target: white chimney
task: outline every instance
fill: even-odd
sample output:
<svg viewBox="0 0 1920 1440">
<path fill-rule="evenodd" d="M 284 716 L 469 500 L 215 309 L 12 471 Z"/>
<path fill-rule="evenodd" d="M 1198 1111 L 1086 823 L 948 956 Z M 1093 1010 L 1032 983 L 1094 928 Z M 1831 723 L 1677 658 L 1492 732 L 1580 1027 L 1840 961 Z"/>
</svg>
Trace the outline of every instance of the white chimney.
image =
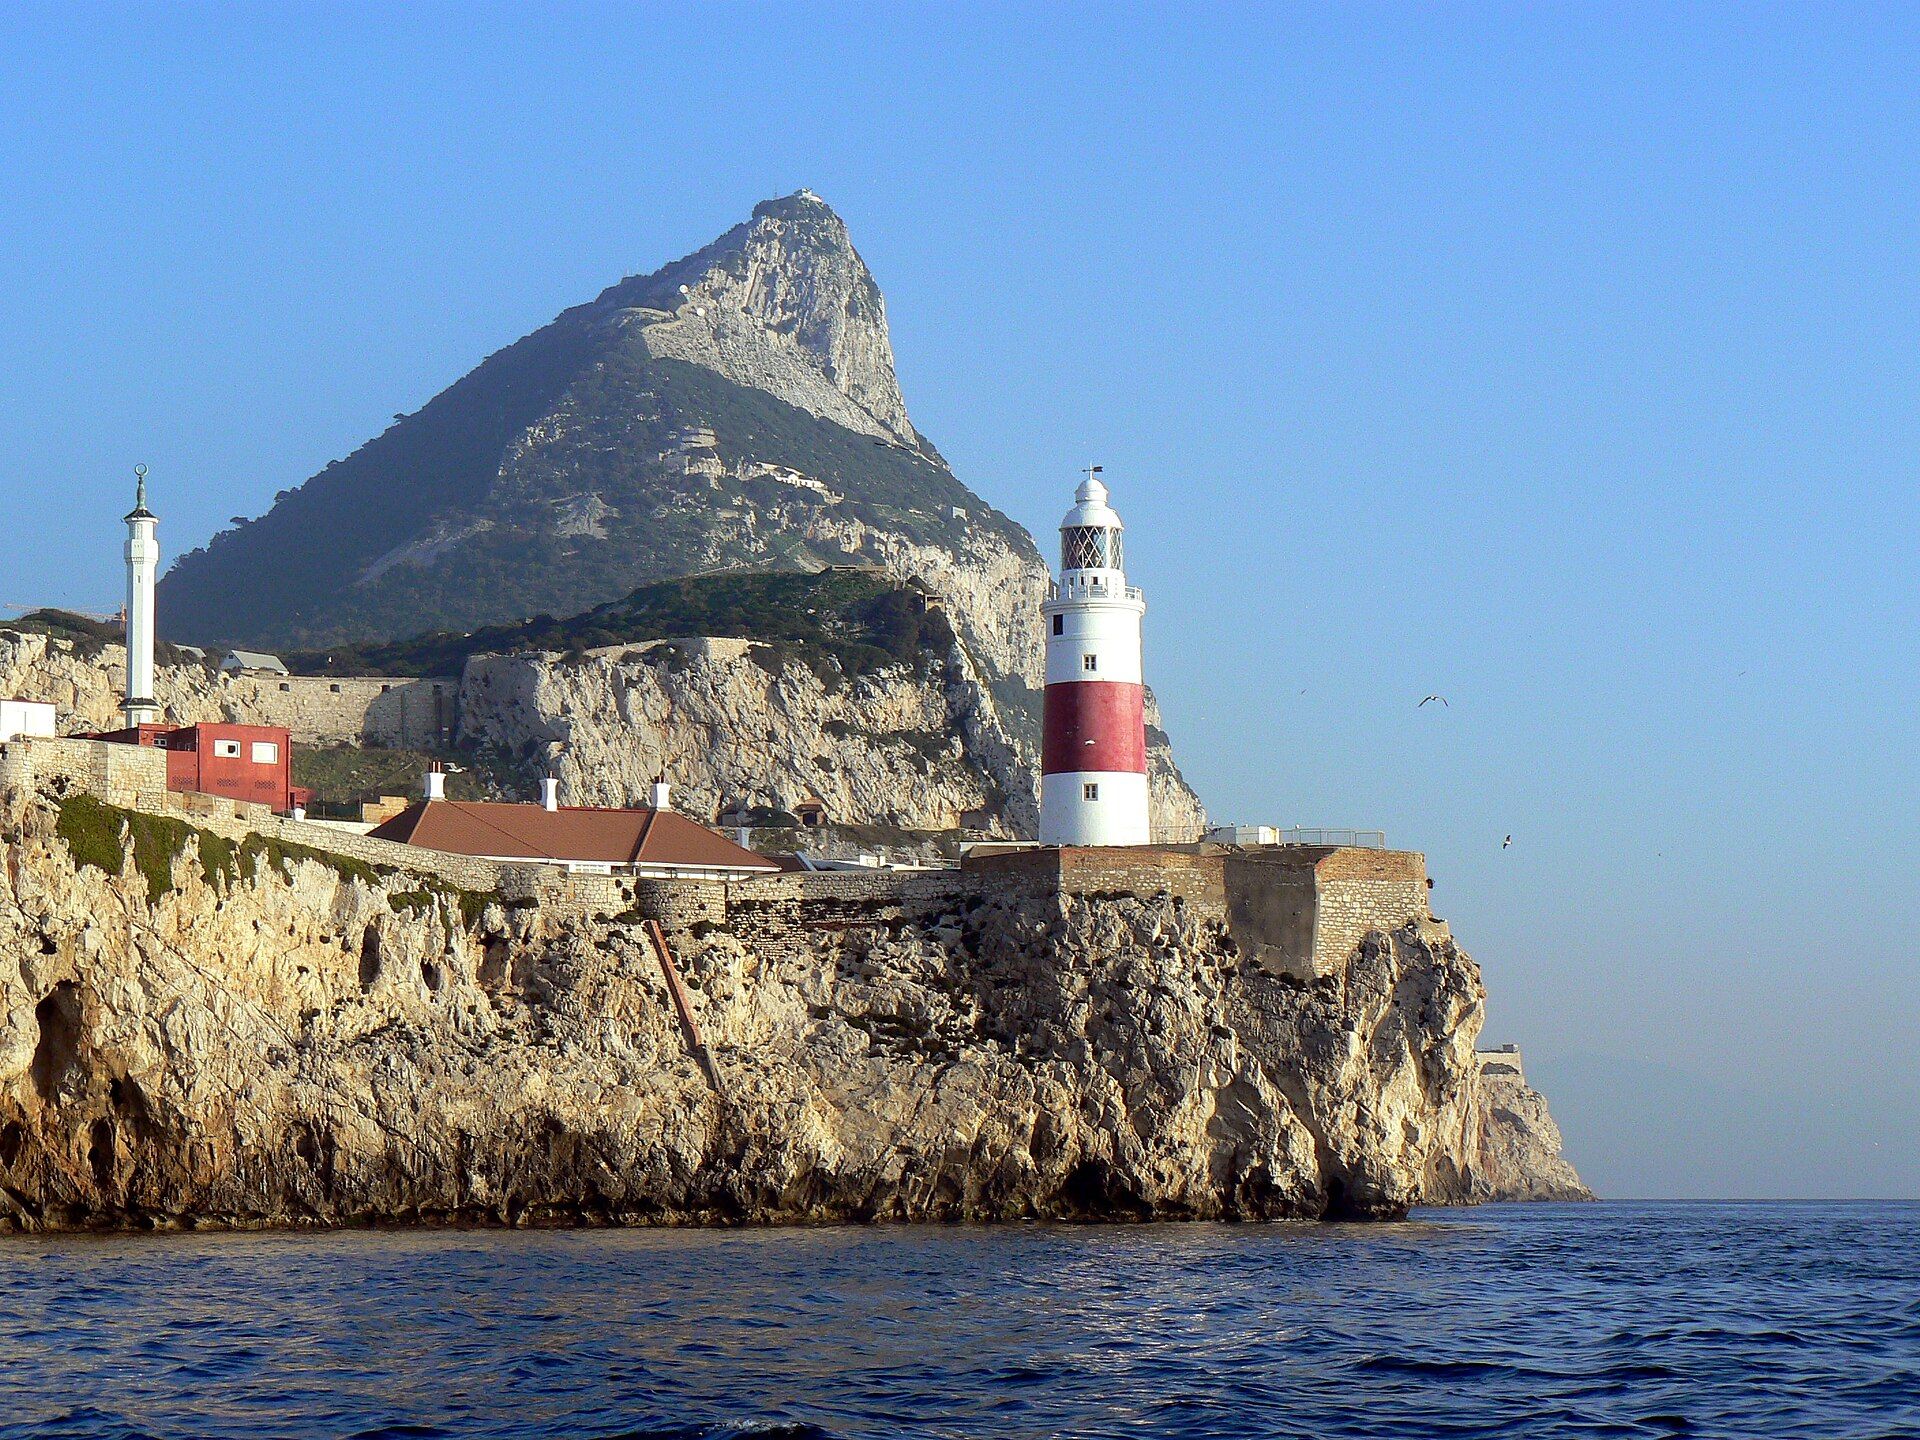
<svg viewBox="0 0 1920 1440">
<path fill-rule="evenodd" d="M 430 801 L 445 800 L 444 789 L 445 776 L 438 763 L 431 764 L 424 777 L 424 798 Z"/>
<path fill-rule="evenodd" d="M 541 804 L 544 811 L 553 812 L 558 811 L 558 779 L 548 775 L 541 780 Z"/>
<path fill-rule="evenodd" d="M 655 810 L 663 811 L 671 809 L 670 796 L 670 787 L 662 772 L 649 788 L 649 807 Z"/>
</svg>

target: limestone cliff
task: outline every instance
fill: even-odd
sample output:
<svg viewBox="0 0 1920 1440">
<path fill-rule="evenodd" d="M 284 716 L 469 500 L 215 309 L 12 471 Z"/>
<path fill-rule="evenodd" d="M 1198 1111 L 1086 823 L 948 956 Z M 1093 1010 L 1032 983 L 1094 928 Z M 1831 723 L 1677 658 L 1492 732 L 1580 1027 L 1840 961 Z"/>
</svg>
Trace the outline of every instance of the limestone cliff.
<svg viewBox="0 0 1920 1440">
<path fill-rule="evenodd" d="M 838 820 L 921 829 L 953 828 L 966 816 L 979 828 L 1029 838 L 1037 825 L 1038 753 L 1031 732 L 1013 728 L 965 646 L 849 681 L 737 640 L 695 641 L 615 648 L 578 658 L 536 653 L 478 657 L 468 664 L 453 707 L 463 745 L 487 748 L 520 764 L 528 797 L 536 777 L 550 767 L 561 776 L 568 804 L 641 804 L 654 777 L 666 773 L 684 812 L 711 822 L 730 804 L 787 809 L 814 793 Z M 222 675 L 196 664 L 157 667 L 155 688 L 167 719 L 179 723 L 210 721 L 287 725 L 312 743 L 360 743 L 365 710 L 345 706 L 332 729 L 312 705 L 326 681 L 298 680 L 291 695 L 270 680 Z M 88 655 L 69 640 L 0 631 L 0 693 L 54 702 L 63 734 L 118 728 L 125 652 L 114 644 Z M 1156 836 L 1190 840 L 1205 826 L 1205 812 L 1179 772 L 1150 703 L 1150 787 Z"/>
<path fill-rule="evenodd" d="M 746 644 L 716 640 L 593 652 L 582 658 L 535 654 L 478 657 L 468 664 L 459 704 L 463 742 L 553 768 L 568 804 L 643 804 L 650 781 L 665 773 L 684 813 L 713 819 L 731 806 L 789 809 L 814 794 L 837 819 L 934 831 L 968 825 L 1031 838 L 1037 825 L 1038 758 L 1028 736 L 1011 732 L 965 649 L 845 680 Z M 1156 835 L 1192 839 L 1206 818 L 1155 731 L 1150 782 Z"/>
<path fill-rule="evenodd" d="M 1476 1157 L 1476 1165 L 1451 1198 L 1470 1202 L 1488 1199 L 1542 1201 L 1591 1200 L 1594 1196 L 1562 1153 L 1562 1136 L 1548 1109 L 1546 1098 L 1528 1084 L 1518 1070 L 1483 1063 L 1462 1150 Z"/>
<path fill-rule="evenodd" d="M 619 914 L 548 903 L 503 904 L 431 881 L 266 845 L 235 846 L 181 825 L 40 792 L 8 796 L 0 871 L 0 1217 L 21 1227 L 344 1223 L 375 1220 L 706 1222 L 888 1218 L 1393 1216 L 1426 1199 L 1470 1198 L 1484 1162 L 1474 1146 L 1482 992 L 1475 965 L 1430 921 L 1369 934 L 1329 973 L 1305 981 L 1249 961 L 1225 924 L 1166 894 L 1043 895 L 1000 880 L 957 890 L 914 916 L 847 891 L 802 900 L 795 886 L 866 877 L 787 877 L 732 886 L 717 919 L 666 914 L 712 1074 L 689 1046 L 640 919 L 647 895 Z"/>
</svg>

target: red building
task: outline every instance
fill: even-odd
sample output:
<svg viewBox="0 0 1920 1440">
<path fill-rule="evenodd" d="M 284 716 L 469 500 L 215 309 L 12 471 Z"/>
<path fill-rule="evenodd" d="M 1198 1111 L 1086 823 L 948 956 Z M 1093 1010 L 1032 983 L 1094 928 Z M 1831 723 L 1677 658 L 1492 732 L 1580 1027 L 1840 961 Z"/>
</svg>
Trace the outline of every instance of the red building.
<svg viewBox="0 0 1920 1440">
<path fill-rule="evenodd" d="M 145 724 L 92 737 L 107 742 L 149 746 L 167 751 L 167 786 L 170 791 L 205 793 L 269 806 L 276 811 L 287 811 L 302 799 L 291 783 L 291 749 L 288 730 L 278 727 L 216 723 L 179 727 L 160 724 Z"/>
</svg>

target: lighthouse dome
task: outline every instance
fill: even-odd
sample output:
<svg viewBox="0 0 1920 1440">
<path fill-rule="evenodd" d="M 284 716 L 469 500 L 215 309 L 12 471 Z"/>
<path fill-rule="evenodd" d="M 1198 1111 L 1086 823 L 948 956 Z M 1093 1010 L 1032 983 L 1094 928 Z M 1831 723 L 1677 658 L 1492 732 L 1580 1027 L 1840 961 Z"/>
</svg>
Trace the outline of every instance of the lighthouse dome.
<svg viewBox="0 0 1920 1440">
<path fill-rule="evenodd" d="M 1061 529 L 1098 528 L 1118 530 L 1124 528 L 1121 519 L 1108 503 L 1109 490 L 1098 478 L 1089 477 L 1078 486 L 1075 493 L 1076 504 L 1061 521 Z"/>
</svg>

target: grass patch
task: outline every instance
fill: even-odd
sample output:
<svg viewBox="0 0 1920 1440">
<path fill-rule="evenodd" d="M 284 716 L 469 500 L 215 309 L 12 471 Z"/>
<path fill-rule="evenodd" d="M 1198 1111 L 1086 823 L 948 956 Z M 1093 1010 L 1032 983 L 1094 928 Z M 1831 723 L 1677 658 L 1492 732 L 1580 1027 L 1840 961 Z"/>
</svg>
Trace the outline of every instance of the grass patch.
<svg viewBox="0 0 1920 1440">
<path fill-rule="evenodd" d="M 287 876 L 295 862 L 311 861 L 330 869 L 343 880 L 357 880 L 378 891 L 393 877 L 408 874 L 395 866 L 371 864 L 352 857 L 254 834 L 237 843 L 177 819 L 120 809 L 82 792 L 59 799 L 56 833 L 67 846 L 76 868 L 92 866 L 115 878 L 120 876 L 130 847 L 136 868 L 145 881 L 149 900 L 156 901 L 174 889 L 172 865 L 191 845 L 207 882 L 257 880 L 271 870 Z M 419 885 L 385 895 L 388 905 L 396 912 L 425 916 L 444 901 L 458 912 L 467 930 L 475 928 L 496 896 L 427 877 L 415 877 Z"/>
<path fill-rule="evenodd" d="M 373 865 L 355 858 L 254 834 L 242 841 L 238 849 L 238 867 L 250 878 L 258 878 L 265 869 L 286 872 L 294 862 L 311 861 L 327 867 L 346 880 L 358 880 L 373 888 L 378 888 L 383 877 L 398 873 L 393 867 Z"/>
<path fill-rule="evenodd" d="M 431 761 L 453 759 L 452 753 L 433 754 L 418 751 L 356 746 L 344 743 L 323 747 L 295 746 L 292 760 L 294 785 L 312 789 L 316 801 L 325 806 L 353 806 L 377 800 L 384 795 L 414 797 L 422 793 L 424 776 Z M 449 799 L 474 800 L 487 798 L 483 782 L 466 768 L 446 775 L 446 792 Z"/>
<path fill-rule="evenodd" d="M 56 832 L 66 844 L 77 867 L 93 866 L 112 876 L 120 876 L 129 848 L 138 871 L 145 880 L 149 901 L 156 901 L 174 889 L 172 862 L 193 844 L 205 878 L 211 884 L 218 875 L 235 873 L 233 842 L 193 827 L 180 820 L 112 807 L 89 794 L 77 793 L 60 799 Z"/>
<path fill-rule="evenodd" d="M 193 829 L 180 820 L 131 811 L 126 817 L 131 839 L 136 868 L 146 881 L 149 901 L 157 901 L 173 889 L 172 867 L 174 859 L 191 843 Z"/>
<path fill-rule="evenodd" d="M 93 866 L 113 877 L 122 872 L 125 854 L 124 825 L 126 813 L 84 793 L 76 793 L 60 799 L 56 833 L 66 845 L 77 867 Z"/>
</svg>

